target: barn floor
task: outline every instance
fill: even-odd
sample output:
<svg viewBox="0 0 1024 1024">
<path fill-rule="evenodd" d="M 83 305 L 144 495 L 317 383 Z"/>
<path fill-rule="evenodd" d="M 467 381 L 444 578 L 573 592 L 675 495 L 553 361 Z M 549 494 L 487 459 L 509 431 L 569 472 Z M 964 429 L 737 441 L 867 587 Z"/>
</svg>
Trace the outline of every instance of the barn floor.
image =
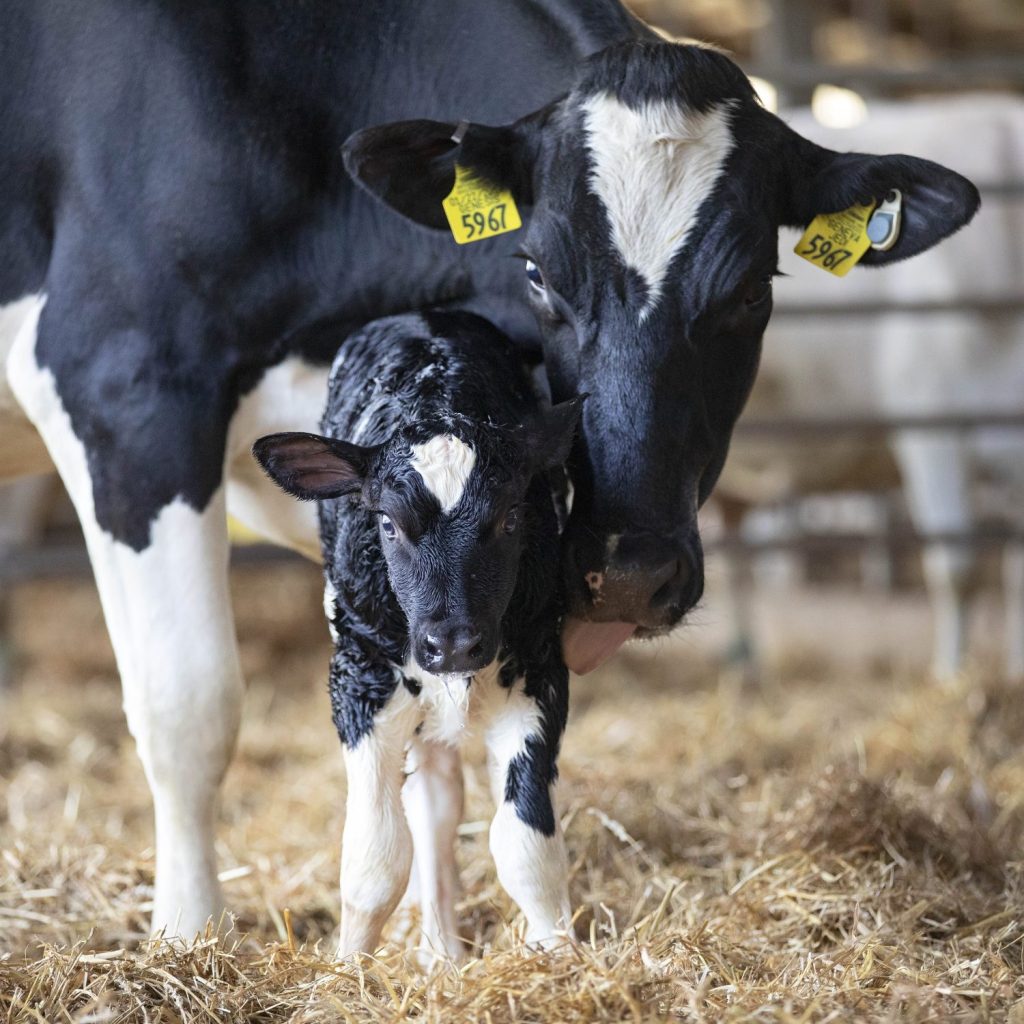
<svg viewBox="0 0 1024 1024">
<path fill-rule="evenodd" d="M 405 936 L 360 966 L 330 963 L 345 779 L 322 684 L 327 653 L 316 570 L 287 566 L 234 573 L 244 663 L 251 685 L 238 755 L 226 785 L 220 848 L 226 893 L 238 916 L 228 940 L 179 949 L 143 941 L 154 864 L 148 796 L 127 730 L 94 591 L 87 583 L 37 583 L 15 591 L 9 620 L 20 650 L 12 689 L 0 707 L 0 1021 L 487 1021 L 1015 1021 L 1024 1022 L 1024 707 L 1019 690 L 982 671 L 946 688 L 904 669 L 826 669 L 820 659 L 792 657 L 754 689 L 713 668 L 691 637 L 626 653 L 599 675 L 575 682 L 573 715 L 564 749 L 562 798 L 580 943 L 562 954 L 537 956 L 515 946 L 516 915 L 497 884 L 485 845 L 489 805 L 479 750 L 467 762 L 467 817 L 458 846 L 466 885 L 459 912 L 478 957 L 459 973 L 420 974 L 409 964 Z"/>
</svg>

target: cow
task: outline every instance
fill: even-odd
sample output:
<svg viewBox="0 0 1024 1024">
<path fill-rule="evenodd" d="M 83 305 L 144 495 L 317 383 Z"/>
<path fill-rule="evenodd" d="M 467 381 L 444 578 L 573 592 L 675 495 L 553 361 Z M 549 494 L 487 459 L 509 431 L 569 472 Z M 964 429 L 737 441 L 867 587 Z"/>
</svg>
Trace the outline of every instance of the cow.
<svg viewBox="0 0 1024 1024">
<path fill-rule="evenodd" d="M 226 510 L 265 535 L 317 558 L 315 517 L 268 482 L 248 454 L 256 437 L 281 430 L 313 430 L 326 393 L 326 371 L 340 338 L 379 316 L 450 305 L 483 315 L 543 362 L 553 401 L 590 393 L 569 467 L 575 492 L 561 557 L 569 611 L 562 642 L 570 669 L 588 670 L 629 638 L 662 635 L 677 626 L 702 593 L 704 567 L 695 519 L 724 462 L 730 433 L 755 375 L 776 264 L 776 230 L 899 188 L 904 196 L 903 228 L 894 247 L 863 256 L 874 265 L 914 256 L 969 222 L 979 198 L 967 178 L 923 159 L 834 152 L 807 142 L 762 107 L 738 66 L 714 48 L 665 42 L 613 0 L 493 0 L 382 0 L 374 5 L 174 0 L 8 0 L 0 13 L 0 303 L 17 306 L 18 327 L 4 343 L 9 388 L 41 437 L 77 508 L 116 654 L 128 720 L 154 796 L 157 864 L 153 927 L 188 937 L 222 914 L 213 843 L 217 792 L 233 751 L 243 693 L 227 587 Z M 456 246 L 441 211 L 457 168 L 514 197 L 523 228 Z"/>
<path fill-rule="evenodd" d="M 559 496 L 547 479 L 567 458 L 581 409 L 578 399 L 542 411 L 520 353 L 488 322 L 469 313 L 436 312 L 398 316 L 374 322 L 342 343 L 331 372 L 321 434 L 283 432 L 258 439 L 253 452 L 270 477 L 288 494 L 319 503 L 327 615 L 335 647 L 329 671 L 333 718 L 344 747 L 348 790 L 342 856 L 341 956 L 375 951 L 382 928 L 406 888 L 415 854 L 425 955 L 462 959 L 453 902 L 458 886 L 454 847 L 462 800 L 458 746 L 471 722 L 485 737 L 496 809 L 489 841 L 500 881 L 527 916 L 527 941 L 547 946 L 569 930 L 568 861 L 553 798 L 558 749 L 568 710 L 568 677 L 559 642 Z M 415 769 L 430 764 L 445 786 L 422 784 Z"/>
<path fill-rule="evenodd" d="M 891 417 L 1022 413 L 1024 406 L 1024 313 L 1011 307 L 871 314 L 872 307 L 883 302 L 938 303 L 1020 301 L 1024 266 L 1024 203 L 1012 194 L 994 195 L 970 230 L 944 246 L 884 274 L 832 280 L 789 253 L 783 265 L 788 274 L 778 293 L 788 303 L 862 307 L 866 313 L 818 318 L 777 317 L 766 335 L 761 371 L 747 408 L 752 415 L 809 417 L 837 415 Z M 870 449 L 857 439 L 845 438 L 805 447 L 744 437 L 735 440 L 716 494 L 734 502 L 781 501 L 809 493 L 891 485 L 893 461 L 905 492 L 912 522 L 923 537 L 969 532 L 978 523 L 995 520 L 1020 529 L 1024 481 L 1024 433 L 1020 429 L 988 427 L 967 431 L 895 431 L 886 450 Z M 849 129 L 828 129 L 816 124 L 808 111 L 789 112 L 786 119 L 800 131 L 831 147 L 882 148 L 899 140 L 935 160 L 958 159 L 973 178 L 995 186 L 1024 181 L 1024 100 L 1015 95 L 967 94 L 962 96 L 872 103 L 867 122 Z M 962 669 L 966 650 L 967 614 L 976 578 L 977 551 L 951 540 L 926 542 L 923 566 L 933 612 L 932 674 L 943 680 Z M 1012 541 L 1005 549 L 1003 580 L 1006 612 L 1004 668 L 1009 678 L 1024 678 L 1024 549 Z"/>
</svg>

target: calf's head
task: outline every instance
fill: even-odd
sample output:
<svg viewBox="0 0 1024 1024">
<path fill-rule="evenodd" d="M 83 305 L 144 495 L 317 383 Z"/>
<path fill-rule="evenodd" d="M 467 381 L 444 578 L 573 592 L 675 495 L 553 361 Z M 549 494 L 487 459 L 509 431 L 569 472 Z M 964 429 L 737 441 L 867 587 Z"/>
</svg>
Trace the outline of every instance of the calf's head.
<svg viewBox="0 0 1024 1024">
<path fill-rule="evenodd" d="M 408 621 L 410 652 L 421 668 L 435 674 L 470 674 L 495 660 L 501 640 L 500 625 L 514 591 L 524 546 L 536 542 L 536 530 L 556 528 L 547 486 L 539 482 L 528 496 L 536 476 L 565 462 L 579 417 L 579 400 L 571 400 L 549 410 L 534 422 L 507 429 L 473 424 L 456 417 L 435 429 L 421 425 L 403 430 L 386 443 L 369 448 L 314 434 L 284 433 L 265 436 L 255 443 L 253 453 L 271 478 L 287 492 L 302 499 L 333 499 L 347 495 L 374 516 L 391 587 Z M 340 594 L 354 581 L 331 580 Z"/>
<path fill-rule="evenodd" d="M 704 570 L 695 517 L 722 469 L 731 433 L 756 374 L 761 338 L 771 311 L 779 226 L 804 226 L 814 217 L 901 190 L 904 198 L 902 234 L 890 251 L 869 251 L 862 263 L 880 264 L 909 257 L 935 244 L 968 221 L 978 206 L 977 192 L 966 179 L 934 163 L 909 157 L 835 153 L 808 142 L 760 106 L 746 77 L 728 58 L 711 49 L 645 40 L 619 44 L 586 60 L 572 92 L 522 120 L 504 127 L 413 121 L 365 129 L 346 143 L 346 165 L 359 182 L 405 216 L 438 229 L 446 228 L 441 202 L 452 188 L 456 164 L 512 192 L 524 216 L 524 229 L 478 246 L 480 288 L 513 289 L 535 313 L 553 396 L 590 392 L 571 466 L 575 497 L 564 554 L 574 622 L 566 629 L 566 659 L 576 671 L 592 667 L 639 627 L 640 635 L 661 633 L 673 627 L 701 596 Z M 522 259 L 519 281 L 509 281 L 508 260 L 495 259 L 514 250 Z"/>
</svg>

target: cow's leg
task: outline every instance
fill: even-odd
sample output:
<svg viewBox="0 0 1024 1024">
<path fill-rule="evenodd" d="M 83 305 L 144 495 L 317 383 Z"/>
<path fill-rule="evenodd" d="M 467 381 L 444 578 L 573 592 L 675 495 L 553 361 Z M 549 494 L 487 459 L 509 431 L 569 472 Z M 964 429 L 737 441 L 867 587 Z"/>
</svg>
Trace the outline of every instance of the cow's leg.
<svg viewBox="0 0 1024 1024">
<path fill-rule="evenodd" d="M 219 786 L 233 750 L 243 694 L 227 585 L 227 542 L 223 490 L 219 487 L 226 423 L 202 419 L 204 410 L 224 408 L 210 392 L 210 379 L 202 380 L 203 406 L 186 405 L 195 393 L 188 386 L 162 391 L 159 381 L 129 363 L 133 352 L 150 357 L 144 345 L 121 345 L 117 359 L 61 366 L 59 375 L 38 357 L 39 346 L 73 319 L 47 323 L 45 316 L 37 334 L 35 322 L 16 341 L 8 363 L 8 375 L 16 395 L 41 434 L 79 514 L 123 683 L 125 711 L 154 796 L 157 858 L 153 928 L 188 938 L 222 915 L 223 905 L 215 868 L 214 827 Z M 130 380 L 131 392 L 118 390 Z"/>
<path fill-rule="evenodd" d="M 757 657 L 754 615 L 754 585 L 749 557 L 741 546 L 743 521 L 750 507 L 747 503 L 724 496 L 716 496 L 715 500 L 720 512 L 724 544 L 722 554 L 725 582 L 725 594 L 729 612 L 731 637 L 728 641 L 724 655 L 726 662 L 739 668 L 746 678 L 753 680 L 756 674 Z"/>
<path fill-rule="evenodd" d="M 383 927 L 397 906 L 409 879 L 413 853 L 412 837 L 402 804 L 406 752 L 417 724 L 416 709 L 406 689 L 398 687 L 385 707 L 374 716 L 371 727 L 354 742 L 344 744 L 347 779 L 346 817 L 343 835 L 341 874 L 341 931 L 338 955 L 343 958 L 356 953 L 371 953 L 377 948 Z"/>
<path fill-rule="evenodd" d="M 404 807 L 413 838 L 416 884 L 422 911 L 421 922 L 422 942 L 426 958 L 444 957 L 460 963 L 466 951 L 458 935 L 454 903 L 460 888 L 454 848 L 463 810 L 463 782 L 460 752 L 456 747 L 416 739 L 410 748 L 407 764 L 408 775 L 402 793 Z"/>
<path fill-rule="evenodd" d="M 1005 667 L 1008 678 L 1012 680 L 1024 680 L 1024 543 L 1018 542 L 1007 543 L 1003 558 L 1003 583 L 1005 610 Z"/>
<path fill-rule="evenodd" d="M 497 693 L 489 710 L 485 734 L 492 789 L 497 808 L 490 830 L 490 847 L 500 882 L 527 918 L 526 942 L 547 947 L 564 942 L 571 927 L 567 855 L 554 798 L 557 749 L 565 719 L 526 694 L 520 680 L 511 689 Z"/>
<path fill-rule="evenodd" d="M 917 529 L 923 536 L 968 531 L 973 523 L 966 455 L 963 445 L 957 438 L 939 435 L 925 436 L 908 432 L 898 437 L 895 445 L 905 483 L 911 514 Z M 962 668 L 966 647 L 969 601 L 974 580 L 975 556 L 968 547 L 935 540 L 926 544 L 923 556 L 924 573 L 933 611 L 933 644 L 932 671 L 939 679 L 949 679 Z"/>
</svg>

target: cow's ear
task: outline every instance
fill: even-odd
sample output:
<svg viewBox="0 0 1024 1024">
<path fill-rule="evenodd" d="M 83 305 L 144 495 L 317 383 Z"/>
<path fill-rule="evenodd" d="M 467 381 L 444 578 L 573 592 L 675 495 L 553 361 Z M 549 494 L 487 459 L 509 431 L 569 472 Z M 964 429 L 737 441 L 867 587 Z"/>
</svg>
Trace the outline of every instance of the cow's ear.
<svg viewBox="0 0 1024 1024">
<path fill-rule="evenodd" d="M 511 192 L 517 203 L 529 206 L 532 202 L 531 172 L 526 131 L 520 125 L 493 127 L 463 122 L 457 125 L 426 120 L 414 120 L 394 123 L 363 129 L 350 136 L 343 146 L 344 163 L 350 175 L 362 186 L 398 212 L 421 225 L 441 229 L 448 227 L 441 203 L 454 187 L 456 163 L 465 167 L 475 175 Z"/>
<path fill-rule="evenodd" d="M 375 448 L 366 448 L 343 441 L 309 433 L 287 432 L 272 434 L 259 438 L 253 446 L 252 453 L 268 475 L 285 491 L 303 500 L 313 500 L 331 498 L 358 491 L 364 483 Z"/>
<path fill-rule="evenodd" d="M 553 406 L 545 411 L 533 422 L 521 427 L 532 455 L 534 470 L 538 472 L 559 467 L 565 464 L 571 450 L 580 419 L 583 402 L 588 396 L 584 394 Z"/>
<path fill-rule="evenodd" d="M 978 190 L 967 178 L 941 165 L 928 160 L 902 155 L 879 156 L 855 153 L 838 153 L 813 144 L 792 133 L 796 143 L 784 200 L 784 222 L 803 229 L 817 214 L 838 212 L 870 200 L 881 202 L 893 188 L 902 192 L 902 224 L 896 245 L 886 251 L 869 249 L 860 262 L 870 265 L 881 265 L 911 257 L 930 248 L 969 222 L 981 204 Z"/>
</svg>

